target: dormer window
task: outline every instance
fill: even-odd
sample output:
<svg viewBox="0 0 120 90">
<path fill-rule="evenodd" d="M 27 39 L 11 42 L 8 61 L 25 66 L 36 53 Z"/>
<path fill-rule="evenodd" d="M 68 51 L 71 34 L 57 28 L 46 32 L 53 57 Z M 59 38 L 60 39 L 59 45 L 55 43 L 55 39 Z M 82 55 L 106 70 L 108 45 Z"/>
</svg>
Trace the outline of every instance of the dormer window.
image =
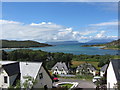
<svg viewBox="0 0 120 90">
<path fill-rule="evenodd" d="M 41 73 L 39 73 L 39 78 L 42 79 L 43 78 L 43 74 Z"/>
<path fill-rule="evenodd" d="M 4 83 L 8 83 L 7 76 L 4 76 Z"/>
</svg>

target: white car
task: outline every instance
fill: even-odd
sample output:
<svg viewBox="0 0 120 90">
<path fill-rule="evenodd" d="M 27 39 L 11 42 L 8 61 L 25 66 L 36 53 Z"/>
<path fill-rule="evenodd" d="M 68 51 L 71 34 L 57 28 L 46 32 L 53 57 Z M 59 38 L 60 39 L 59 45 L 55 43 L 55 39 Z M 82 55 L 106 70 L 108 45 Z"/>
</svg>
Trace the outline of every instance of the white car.
<svg viewBox="0 0 120 90">
<path fill-rule="evenodd" d="M 94 83 L 99 80 L 100 80 L 101 77 L 100 76 L 96 76 L 92 79 L 93 83 Z"/>
</svg>

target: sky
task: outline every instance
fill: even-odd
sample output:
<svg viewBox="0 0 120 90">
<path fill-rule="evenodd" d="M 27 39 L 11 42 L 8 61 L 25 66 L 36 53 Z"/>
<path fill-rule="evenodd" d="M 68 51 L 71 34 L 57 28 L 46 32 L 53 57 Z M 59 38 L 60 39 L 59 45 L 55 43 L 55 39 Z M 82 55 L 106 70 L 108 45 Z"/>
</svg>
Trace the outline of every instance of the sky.
<svg viewBox="0 0 120 90">
<path fill-rule="evenodd" d="M 2 25 L 2 35 L 1 39 L 16 40 L 33 40 L 41 42 L 62 41 L 73 41 L 86 42 L 95 39 L 117 39 L 118 37 L 118 3 L 116 2 L 89 2 L 3 2 L 2 5 L 2 18 L 0 21 L 0 25 Z"/>
</svg>

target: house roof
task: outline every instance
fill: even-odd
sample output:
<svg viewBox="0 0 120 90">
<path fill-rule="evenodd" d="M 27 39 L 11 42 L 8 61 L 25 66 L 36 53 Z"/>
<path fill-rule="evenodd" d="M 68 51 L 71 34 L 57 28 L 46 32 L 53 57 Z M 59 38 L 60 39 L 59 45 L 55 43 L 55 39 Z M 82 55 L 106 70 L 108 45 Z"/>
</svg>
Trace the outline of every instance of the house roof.
<svg viewBox="0 0 120 90">
<path fill-rule="evenodd" d="M 85 66 L 91 70 L 93 70 L 93 71 L 97 69 L 91 64 L 89 63 L 85 63 L 80 65 L 77 67 L 77 70 L 83 69 L 84 65 Z"/>
<path fill-rule="evenodd" d="M 3 65 L 13 63 L 14 63 L 18 61 L 0 61 L 0 64 Z"/>
<path fill-rule="evenodd" d="M 102 71 L 106 71 L 108 66 L 108 64 L 106 64 L 99 70 Z"/>
<path fill-rule="evenodd" d="M 42 62 L 24 62 L 10 61 L 0 61 L 0 63 L 5 70 L 9 76 L 19 73 L 17 74 L 20 74 L 20 79 L 22 83 L 26 80 L 24 77 L 25 76 L 30 76 L 34 78 L 35 79 L 36 79 L 36 75 L 37 77 L 39 71 L 42 66 Z M 47 73 L 50 77 L 52 79 L 49 73 L 45 67 L 43 68 L 45 69 Z"/>
<path fill-rule="evenodd" d="M 65 63 L 63 62 L 58 62 L 53 66 L 52 70 L 55 70 L 56 68 L 56 67 L 60 70 L 62 70 L 63 67 L 67 72 L 68 70 L 68 69 Z"/>
<path fill-rule="evenodd" d="M 9 76 L 16 75 L 14 74 L 19 74 L 20 73 L 19 62 L 15 62 L 15 63 L 6 64 L 2 65 L 2 66 L 8 75 Z"/>
<path fill-rule="evenodd" d="M 112 65 L 116 76 L 116 78 L 119 82 L 120 80 L 120 59 L 115 59 L 111 60 Z"/>
<path fill-rule="evenodd" d="M 34 78 L 35 80 L 36 78 L 36 77 L 42 65 L 42 62 L 37 63 L 39 62 L 35 63 L 37 62 L 20 62 L 20 68 L 21 78 L 21 82 L 23 82 L 27 79 L 24 78 L 24 76 L 30 76 Z"/>
</svg>

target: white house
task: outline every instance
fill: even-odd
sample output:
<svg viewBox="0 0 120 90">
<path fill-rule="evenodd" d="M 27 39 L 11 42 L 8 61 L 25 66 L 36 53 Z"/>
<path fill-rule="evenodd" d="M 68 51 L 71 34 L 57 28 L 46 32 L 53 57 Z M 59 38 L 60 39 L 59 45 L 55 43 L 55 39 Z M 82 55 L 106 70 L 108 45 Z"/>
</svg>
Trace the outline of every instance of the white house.
<svg viewBox="0 0 120 90">
<path fill-rule="evenodd" d="M 120 81 L 120 59 L 114 59 L 116 60 L 111 60 L 108 67 L 107 72 L 107 87 L 108 89 L 113 88 L 117 87 L 116 86 L 115 84 L 119 81 Z"/>
<path fill-rule="evenodd" d="M 8 88 L 9 86 L 13 86 L 15 85 L 17 80 L 20 80 L 21 84 L 21 88 L 22 87 L 24 86 L 22 84 L 28 79 L 24 78 L 28 76 L 31 77 L 35 80 L 36 80 L 36 83 L 33 85 L 31 82 L 32 86 L 32 87 L 29 88 L 43 88 L 45 87 L 52 88 L 52 79 L 50 75 L 43 65 L 42 62 L 22 62 L 6 61 L 0 61 L 0 88 Z"/>
<path fill-rule="evenodd" d="M 100 75 L 102 78 L 105 74 L 107 70 L 108 64 L 105 64 L 100 70 Z"/>
<path fill-rule="evenodd" d="M 76 73 L 82 75 L 84 73 L 89 73 L 93 75 L 94 77 L 96 74 L 96 70 L 97 72 L 96 68 L 91 64 L 89 63 L 85 63 L 80 65 L 79 65 L 76 70 Z"/>
<path fill-rule="evenodd" d="M 65 74 L 65 75 L 69 73 L 69 72 L 68 68 L 64 62 L 58 62 L 53 66 L 52 70 L 53 74 L 57 74 L 62 75 L 60 74 Z"/>
</svg>

